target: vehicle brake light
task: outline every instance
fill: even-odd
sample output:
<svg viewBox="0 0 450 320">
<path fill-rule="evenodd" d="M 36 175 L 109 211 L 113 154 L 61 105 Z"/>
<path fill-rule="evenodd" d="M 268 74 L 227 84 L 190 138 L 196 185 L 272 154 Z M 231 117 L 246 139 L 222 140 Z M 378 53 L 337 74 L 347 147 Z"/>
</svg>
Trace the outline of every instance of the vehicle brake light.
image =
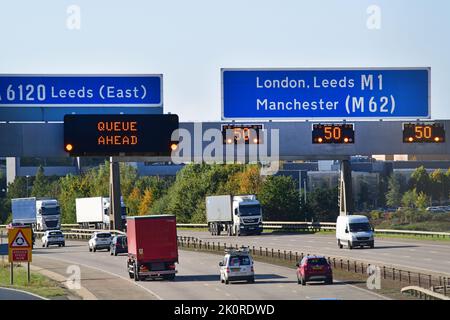
<svg viewBox="0 0 450 320">
<path fill-rule="evenodd" d="M 251 268 L 251 272 L 254 272 L 254 268 L 252 264 Z"/>
<path fill-rule="evenodd" d="M 168 269 L 174 270 L 175 269 L 175 265 L 174 264 L 170 264 L 169 266 L 168 264 Z"/>
</svg>

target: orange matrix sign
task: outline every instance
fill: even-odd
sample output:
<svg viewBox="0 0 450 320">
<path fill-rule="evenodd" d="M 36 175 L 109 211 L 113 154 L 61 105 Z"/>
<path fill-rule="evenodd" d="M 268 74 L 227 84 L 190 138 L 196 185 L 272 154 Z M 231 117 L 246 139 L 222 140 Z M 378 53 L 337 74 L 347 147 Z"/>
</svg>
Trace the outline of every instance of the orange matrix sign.
<svg viewBox="0 0 450 320">
<path fill-rule="evenodd" d="M 99 134 L 97 141 L 97 145 L 136 145 L 138 142 L 137 131 L 138 133 L 137 125 L 137 121 L 97 121 L 97 130 Z"/>
</svg>

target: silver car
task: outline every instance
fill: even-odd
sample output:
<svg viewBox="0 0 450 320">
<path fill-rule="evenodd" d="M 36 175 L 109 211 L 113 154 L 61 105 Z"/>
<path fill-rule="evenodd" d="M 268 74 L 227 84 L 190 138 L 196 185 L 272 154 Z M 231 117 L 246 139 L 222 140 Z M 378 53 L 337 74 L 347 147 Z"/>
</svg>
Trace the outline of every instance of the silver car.
<svg viewBox="0 0 450 320">
<path fill-rule="evenodd" d="M 95 232 L 91 237 L 88 243 L 89 249 L 90 252 L 98 250 L 105 249 L 108 251 L 110 250 L 110 246 L 112 237 L 111 233 L 107 232 Z"/>
<path fill-rule="evenodd" d="M 235 249 L 226 249 L 225 254 L 223 261 L 219 262 L 220 272 L 220 279 L 221 283 L 229 284 L 230 281 L 246 281 L 250 283 L 254 283 L 254 272 L 253 259 L 249 253 L 248 248 Z"/>
</svg>

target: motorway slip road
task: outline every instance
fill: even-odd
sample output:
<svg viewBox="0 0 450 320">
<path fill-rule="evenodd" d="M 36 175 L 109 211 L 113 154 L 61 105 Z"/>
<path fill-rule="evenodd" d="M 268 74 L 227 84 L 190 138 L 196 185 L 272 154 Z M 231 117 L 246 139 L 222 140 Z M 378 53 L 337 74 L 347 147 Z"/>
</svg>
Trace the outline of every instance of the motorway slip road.
<svg viewBox="0 0 450 320">
<path fill-rule="evenodd" d="M 180 263 L 177 267 L 178 273 L 175 281 L 154 280 L 135 282 L 129 278 L 126 267 L 126 255 L 112 256 L 107 251 L 88 252 L 87 242 L 75 241 L 66 241 L 66 247 L 58 247 L 42 248 L 38 246 L 33 252 L 33 263 L 39 267 L 52 269 L 55 265 L 59 265 L 54 271 L 63 273 L 68 265 L 78 265 L 81 269 L 81 285 L 91 292 L 99 299 L 154 299 L 195 300 L 263 300 L 333 299 L 352 300 L 357 299 L 366 300 L 383 299 L 385 298 L 371 291 L 359 288 L 343 282 L 327 285 L 320 283 L 311 283 L 304 287 L 297 284 L 295 270 L 255 261 L 256 280 L 254 284 L 240 283 L 233 283 L 229 285 L 221 284 L 219 280 L 219 270 L 218 263 L 221 257 L 217 255 L 180 250 Z"/>
<path fill-rule="evenodd" d="M 363 248 L 365 249 L 356 248 L 350 251 L 345 245 L 343 249 L 338 249 L 335 235 L 313 234 L 274 234 L 264 233 L 259 236 L 252 236 L 230 237 L 225 235 L 217 236 L 211 236 L 209 232 L 179 230 L 177 235 L 196 237 L 206 241 L 213 241 L 222 243 L 254 246 L 259 249 L 259 247 L 284 250 L 308 254 L 319 254 L 337 257 L 342 257 L 354 260 L 366 261 L 376 265 L 385 265 L 390 266 L 427 273 L 435 273 L 450 276 L 450 242 L 446 241 L 436 241 L 401 239 L 375 238 L 375 249 Z"/>
</svg>

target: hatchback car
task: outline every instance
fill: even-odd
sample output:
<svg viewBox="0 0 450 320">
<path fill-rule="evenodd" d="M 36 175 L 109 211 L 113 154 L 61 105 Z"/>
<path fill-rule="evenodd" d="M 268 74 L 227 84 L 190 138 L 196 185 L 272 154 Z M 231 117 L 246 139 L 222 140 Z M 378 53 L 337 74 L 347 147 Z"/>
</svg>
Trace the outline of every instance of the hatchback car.
<svg viewBox="0 0 450 320">
<path fill-rule="evenodd" d="M 221 283 L 229 284 L 230 281 L 246 281 L 250 283 L 254 283 L 254 271 L 253 260 L 247 248 L 242 248 L 237 250 L 235 249 L 226 249 L 224 259 L 219 263 L 220 271 L 220 279 Z"/>
<path fill-rule="evenodd" d="M 90 252 L 98 250 L 105 249 L 110 252 L 111 237 L 112 237 L 111 233 L 107 232 L 95 232 L 91 237 L 88 243 L 89 249 Z"/>
<path fill-rule="evenodd" d="M 312 281 L 325 281 L 326 284 L 333 284 L 333 276 L 331 267 L 327 259 L 323 256 L 305 256 L 301 261 L 301 262 L 296 264 L 297 268 L 297 283 L 299 284 L 306 285 L 307 282 Z"/>
<path fill-rule="evenodd" d="M 48 247 L 51 245 L 56 245 L 64 247 L 65 245 L 65 241 L 63 233 L 59 230 L 53 230 L 49 231 L 45 231 L 45 232 L 41 239 L 42 245 L 42 247 Z"/>
<path fill-rule="evenodd" d="M 117 235 L 113 237 L 110 246 L 110 254 L 116 256 L 120 253 L 128 253 L 127 241 L 127 237 L 124 235 Z"/>
</svg>

